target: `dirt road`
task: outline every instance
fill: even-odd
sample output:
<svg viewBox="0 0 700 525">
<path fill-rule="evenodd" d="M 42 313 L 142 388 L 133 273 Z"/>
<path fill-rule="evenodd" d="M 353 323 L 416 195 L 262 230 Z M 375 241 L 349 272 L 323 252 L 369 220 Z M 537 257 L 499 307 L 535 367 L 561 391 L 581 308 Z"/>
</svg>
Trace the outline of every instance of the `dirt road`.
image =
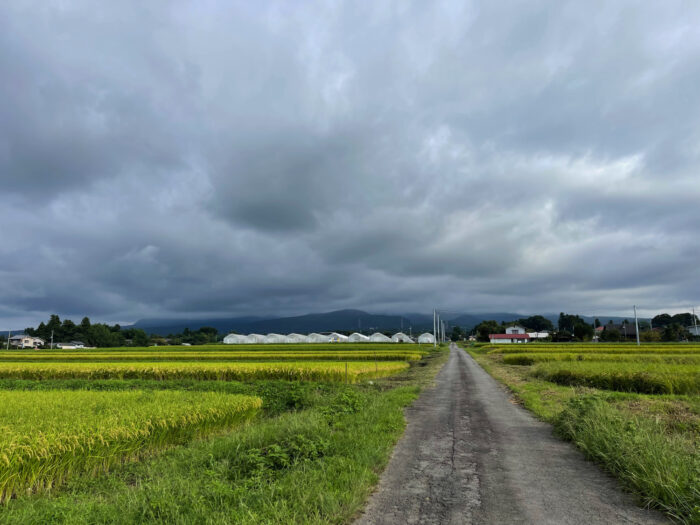
<svg viewBox="0 0 700 525">
<path fill-rule="evenodd" d="M 505 389 L 489 376 L 467 353 L 453 345 L 449 361 L 437 376 L 435 387 L 425 391 L 407 412 L 408 426 L 392 457 L 390 463 L 358 524 L 536 524 L 635 524 L 668 523 L 660 514 L 638 508 L 631 496 L 622 492 L 615 481 L 583 457 L 573 446 L 552 436 L 551 427 L 535 419 L 524 409 L 513 403 Z"/>
</svg>

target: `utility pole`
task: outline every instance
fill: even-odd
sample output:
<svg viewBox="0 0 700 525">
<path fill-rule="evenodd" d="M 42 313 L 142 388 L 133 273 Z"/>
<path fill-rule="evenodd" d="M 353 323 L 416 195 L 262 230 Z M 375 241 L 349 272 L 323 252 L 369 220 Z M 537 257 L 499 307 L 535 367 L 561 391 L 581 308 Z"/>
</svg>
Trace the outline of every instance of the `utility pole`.
<svg viewBox="0 0 700 525">
<path fill-rule="evenodd" d="M 434 308 L 433 323 L 433 329 L 434 343 L 434 347 L 435 349 L 437 345 L 436 328 L 436 312 Z"/>
<path fill-rule="evenodd" d="M 51 335 L 51 339 L 50 348 L 53 349 L 53 342 L 54 332 L 52 328 Z"/>
<path fill-rule="evenodd" d="M 637 316 L 636 305 L 633 306 L 634 309 L 635 321 L 635 328 L 636 334 L 637 346 L 640 346 L 640 342 L 639 329 Z"/>
<path fill-rule="evenodd" d="M 693 306 L 692 312 L 693 310 L 693 314 L 694 332 L 694 336 L 696 336 L 700 335 L 699 333 L 698 335 L 697 323 L 697 319 L 695 313 L 695 309 Z"/>
<path fill-rule="evenodd" d="M 8 336 L 6 349 L 9 351 L 9 347 L 11 335 L 11 330 L 8 330 Z"/>
</svg>

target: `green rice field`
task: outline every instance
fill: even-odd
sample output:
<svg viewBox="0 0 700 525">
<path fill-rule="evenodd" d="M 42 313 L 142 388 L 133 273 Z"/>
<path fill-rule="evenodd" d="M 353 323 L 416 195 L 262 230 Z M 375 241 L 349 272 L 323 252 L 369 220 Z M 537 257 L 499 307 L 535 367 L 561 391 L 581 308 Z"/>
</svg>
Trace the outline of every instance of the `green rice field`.
<svg viewBox="0 0 700 525">
<path fill-rule="evenodd" d="M 320 511 L 293 495 L 283 496 L 287 472 L 306 480 L 308 496 L 338 493 L 337 499 L 322 502 L 326 516 L 352 516 L 377 476 L 372 473 L 385 462 L 404 420 L 399 409 L 415 398 L 421 374 L 434 374 L 445 353 L 428 346 L 400 344 L 287 344 L 283 345 L 218 345 L 169 347 L 0 351 L 0 523 L 137 523 L 190 522 L 204 515 L 221 515 L 240 523 L 293 522 Z M 172 465 L 152 479 L 148 471 L 169 450 L 175 450 L 183 467 Z M 168 489 L 167 496 L 155 496 L 155 482 L 175 483 L 186 492 Z M 224 486 L 233 495 L 226 500 L 208 499 Z M 214 475 L 203 500 L 196 487 Z M 204 466 L 197 455 L 201 448 L 209 450 Z M 336 471 L 334 457 L 344 458 L 341 472 Z M 387 385 L 375 391 L 374 381 L 387 380 Z M 390 381 L 397 373 L 405 378 L 394 386 Z M 185 519 L 184 501 L 194 514 Z M 113 504 L 119 509 L 100 513 Z"/>
</svg>

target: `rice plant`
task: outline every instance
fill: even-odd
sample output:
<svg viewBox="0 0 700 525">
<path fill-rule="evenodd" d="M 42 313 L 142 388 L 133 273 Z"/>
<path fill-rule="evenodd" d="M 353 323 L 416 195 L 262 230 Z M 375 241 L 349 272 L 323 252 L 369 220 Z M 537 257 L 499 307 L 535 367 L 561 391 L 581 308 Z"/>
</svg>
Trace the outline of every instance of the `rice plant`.
<svg viewBox="0 0 700 525">
<path fill-rule="evenodd" d="M 256 397 L 208 392 L 152 391 L 133 391 L 111 392 L 58 390 L 54 391 L 1 391 L 0 397 L 0 501 L 14 496 L 54 487 L 73 475 L 95 474 L 150 451 L 174 444 L 186 442 L 195 436 L 242 422 L 252 417 L 262 405 L 261 399 Z"/>
<path fill-rule="evenodd" d="M 222 362 L 163 362 L 153 363 L 131 362 L 93 363 L 0 363 L 0 378 L 9 379 L 147 379 L 159 380 L 180 379 L 215 380 L 250 380 L 273 379 L 315 381 L 343 382 L 354 383 L 361 380 L 383 377 L 395 374 L 409 367 L 409 363 L 402 361 L 361 362 L 351 361 L 305 361 L 301 362 L 246 362 L 242 363 Z"/>
</svg>

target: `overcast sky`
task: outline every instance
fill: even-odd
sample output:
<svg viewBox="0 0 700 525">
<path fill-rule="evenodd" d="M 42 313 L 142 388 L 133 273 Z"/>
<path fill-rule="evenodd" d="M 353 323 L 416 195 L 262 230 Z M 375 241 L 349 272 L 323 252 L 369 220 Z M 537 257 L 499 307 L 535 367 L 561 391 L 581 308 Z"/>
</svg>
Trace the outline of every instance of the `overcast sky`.
<svg viewBox="0 0 700 525">
<path fill-rule="evenodd" d="M 299 314 L 343 308 L 362 308 L 374 312 L 430 311 L 434 306 L 460 311 L 566 312 L 628 315 L 634 302 L 647 312 L 685 310 L 700 300 L 700 2 L 523 1 L 219 2 L 6 1 L 0 3 L 0 328 L 19 328 L 51 314 L 125 322 L 143 317 Z"/>
</svg>

